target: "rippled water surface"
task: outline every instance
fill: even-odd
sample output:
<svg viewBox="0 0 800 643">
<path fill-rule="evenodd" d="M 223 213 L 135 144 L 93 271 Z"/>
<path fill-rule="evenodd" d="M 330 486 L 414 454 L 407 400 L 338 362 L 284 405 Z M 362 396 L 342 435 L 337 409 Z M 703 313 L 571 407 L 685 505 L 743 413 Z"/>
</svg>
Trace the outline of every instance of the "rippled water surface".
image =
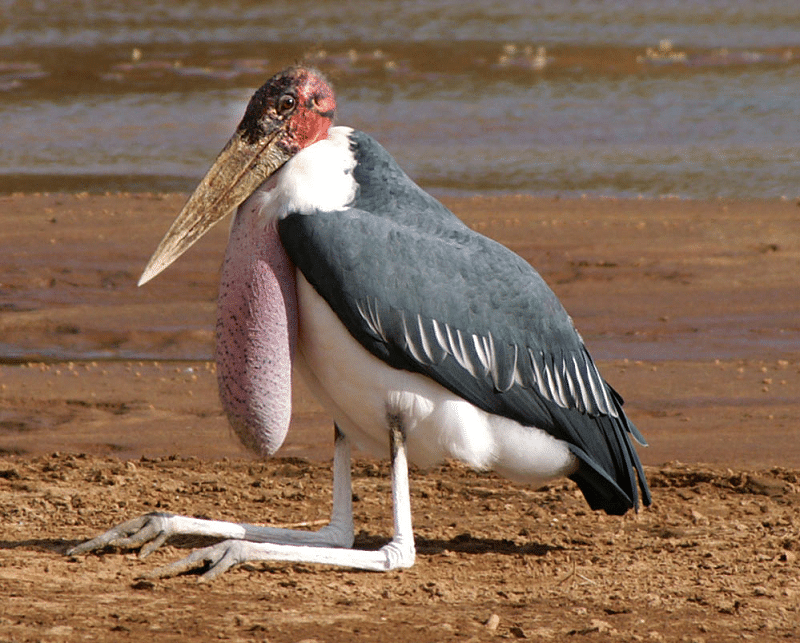
<svg viewBox="0 0 800 643">
<path fill-rule="evenodd" d="M 795 0 L 640 1 L 596 0 L 487 3 L 461 0 L 336 2 L 261 2 L 233 1 L 155 2 L 0 0 L 0 191 L 190 190 L 232 132 L 252 91 L 276 70 L 301 59 L 317 65 L 335 82 L 340 105 L 337 121 L 373 133 L 422 185 L 439 193 L 510 192 L 569 195 L 676 195 L 693 198 L 796 197 L 800 192 L 800 4 Z"/>
</svg>

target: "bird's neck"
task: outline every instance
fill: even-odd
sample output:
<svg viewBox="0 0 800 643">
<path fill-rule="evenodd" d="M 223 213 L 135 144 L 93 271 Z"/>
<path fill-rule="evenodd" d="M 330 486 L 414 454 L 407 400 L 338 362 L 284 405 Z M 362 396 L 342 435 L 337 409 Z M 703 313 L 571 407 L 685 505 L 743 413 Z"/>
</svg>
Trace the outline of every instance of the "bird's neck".
<svg viewBox="0 0 800 643">
<path fill-rule="evenodd" d="M 287 432 L 291 415 L 291 375 L 298 321 L 295 276 L 295 269 L 282 247 L 274 222 L 266 222 L 259 216 L 258 199 L 247 201 L 238 211 L 233 225 L 222 271 L 218 304 L 216 356 L 218 380 L 221 400 L 233 428 L 245 446 L 263 455 L 271 455 L 280 447 Z"/>
</svg>

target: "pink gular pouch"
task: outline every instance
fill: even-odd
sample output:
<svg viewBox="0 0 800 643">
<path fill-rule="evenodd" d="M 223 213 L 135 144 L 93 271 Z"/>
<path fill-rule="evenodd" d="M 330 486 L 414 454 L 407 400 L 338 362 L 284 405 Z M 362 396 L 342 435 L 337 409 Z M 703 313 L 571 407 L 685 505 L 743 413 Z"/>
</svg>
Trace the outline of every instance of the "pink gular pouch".
<svg viewBox="0 0 800 643">
<path fill-rule="evenodd" d="M 294 267 L 283 249 L 274 222 L 266 222 L 258 216 L 258 208 L 247 203 L 239 209 L 233 224 L 222 270 L 216 332 L 216 358 L 218 382 L 222 404 L 232 427 L 243 444 L 260 455 L 272 455 L 280 448 L 286 436 L 291 418 L 291 379 L 293 358 L 297 340 L 298 313 Z"/>
</svg>

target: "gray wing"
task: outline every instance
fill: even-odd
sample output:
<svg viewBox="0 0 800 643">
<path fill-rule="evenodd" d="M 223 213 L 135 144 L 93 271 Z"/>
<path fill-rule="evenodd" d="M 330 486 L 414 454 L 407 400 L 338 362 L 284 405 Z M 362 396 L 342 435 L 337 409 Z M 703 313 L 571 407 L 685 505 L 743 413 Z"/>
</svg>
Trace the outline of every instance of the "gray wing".
<svg viewBox="0 0 800 643">
<path fill-rule="evenodd" d="M 280 222 L 279 232 L 290 258 L 348 328 L 349 332 L 371 353 L 396 368 L 422 373 L 480 408 L 544 430 L 565 441 L 584 465 L 574 477 L 593 507 L 619 514 L 638 503 L 637 487 L 641 487 L 644 503 L 651 501 L 636 452 L 627 436 L 629 432 L 644 444 L 642 436 L 624 415 L 621 398 L 602 378 L 565 310 L 537 272 L 525 261 L 505 247 L 469 229 L 430 196 L 428 202 L 414 205 L 429 210 L 411 221 L 354 208 L 337 212 L 290 216 Z"/>
</svg>

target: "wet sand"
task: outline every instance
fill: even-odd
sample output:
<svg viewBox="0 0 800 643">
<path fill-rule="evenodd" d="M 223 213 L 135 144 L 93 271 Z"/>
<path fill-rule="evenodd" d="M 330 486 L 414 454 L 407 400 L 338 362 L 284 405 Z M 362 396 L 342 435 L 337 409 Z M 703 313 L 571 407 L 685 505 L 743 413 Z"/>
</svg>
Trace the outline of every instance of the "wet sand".
<svg viewBox="0 0 800 643">
<path fill-rule="evenodd" d="M 219 228 L 145 289 L 134 287 L 141 268 L 182 202 L 182 195 L 110 195 L 106 196 L 22 195 L 0 199 L 4 222 L 0 249 L 0 463 L 0 639 L 19 641 L 351 641 L 485 641 L 490 640 L 711 642 L 797 640 L 800 609 L 798 558 L 800 416 L 800 209 L 792 202 L 558 201 L 516 198 L 447 201 L 469 224 L 515 248 L 536 265 L 561 297 L 609 381 L 626 396 L 629 413 L 652 444 L 641 452 L 654 494 L 654 507 L 619 519 L 590 512 L 571 481 L 562 481 L 537 491 L 455 465 L 410 474 L 417 557 L 414 568 L 382 575 L 284 563 L 241 565 L 208 586 L 196 585 L 194 574 L 160 581 L 141 580 L 139 574 L 186 555 L 189 543 L 171 542 L 144 561 L 113 549 L 85 557 L 63 556 L 70 546 L 124 520 L 154 509 L 214 518 L 316 528 L 330 512 L 331 422 L 301 387 L 296 390 L 294 424 L 279 458 L 257 463 L 239 448 L 219 410 L 211 355 L 216 279 L 226 234 Z M 354 467 L 354 508 L 358 547 L 379 547 L 392 532 L 387 466 L 359 456 Z"/>
<path fill-rule="evenodd" d="M 448 205 L 474 228 L 512 247 L 536 266 L 564 302 L 607 380 L 625 396 L 627 411 L 651 443 L 641 454 L 648 465 L 672 461 L 716 463 L 729 466 L 800 466 L 800 279 L 800 208 L 793 202 L 725 202 L 565 200 L 508 197 L 447 200 Z M 217 277 L 227 233 L 222 224 L 160 277 L 141 289 L 134 285 L 142 267 L 186 197 L 182 195 L 120 194 L 116 195 L 16 195 L 0 198 L 5 227 L 0 242 L 0 348 L 5 356 L 0 367 L 0 452 L 29 455 L 58 451 L 134 457 L 179 454 L 211 459 L 247 455 L 236 442 L 219 410 L 211 358 Z M 330 422 L 300 384 L 296 387 L 294 424 L 282 454 L 320 459 L 330 457 Z"/>
</svg>

